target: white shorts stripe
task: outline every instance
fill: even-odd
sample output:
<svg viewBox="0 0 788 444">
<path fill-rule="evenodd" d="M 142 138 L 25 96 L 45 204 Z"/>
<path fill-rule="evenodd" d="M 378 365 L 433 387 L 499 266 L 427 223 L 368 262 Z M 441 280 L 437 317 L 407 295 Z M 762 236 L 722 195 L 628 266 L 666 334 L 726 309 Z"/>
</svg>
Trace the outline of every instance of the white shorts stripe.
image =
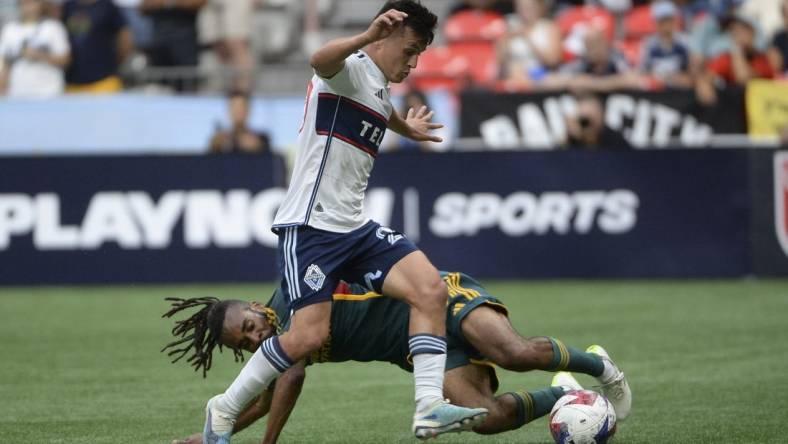
<svg viewBox="0 0 788 444">
<path fill-rule="evenodd" d="M 285 263 L 285 278 L 287 283 L 288 291 L 288 297 L 289 301 L 293 301 L 294 291 L 294 283 L 292 267 L 292 262 L 289 254 L 293 227 L 289 227 L 285 229 L 283 247 L 283 255 Z"/>
<path fill-rule="evenodd" d="M 292 236 L 289 256 L 291 257 L 292 267 L 292 277 L 295 291 L 292 295 L 293 299 L 300 299 L 301 295 L 299 282 L 300 283 L 298 271 L 297 249 L 297 234 L 298 228 L 294 226 L 291 230 L 292 232 Z"/>
</svg>

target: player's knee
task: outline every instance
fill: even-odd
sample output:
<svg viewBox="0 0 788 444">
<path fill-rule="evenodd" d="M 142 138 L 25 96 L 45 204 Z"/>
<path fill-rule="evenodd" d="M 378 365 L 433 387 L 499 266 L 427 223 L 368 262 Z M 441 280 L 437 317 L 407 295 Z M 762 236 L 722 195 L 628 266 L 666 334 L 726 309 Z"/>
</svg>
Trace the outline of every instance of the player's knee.
<svg viewBox="0 0 788 444">
<path fill-rule="evenodd" d="M 420 299 L 424 307 L 427 308 L 442 311 L 445 309 L 447 297 L 447 288 L 445 283 L 442 279 L 438 278 L 435 280 L 427 283 L 419 288 Z"/>
</svg>

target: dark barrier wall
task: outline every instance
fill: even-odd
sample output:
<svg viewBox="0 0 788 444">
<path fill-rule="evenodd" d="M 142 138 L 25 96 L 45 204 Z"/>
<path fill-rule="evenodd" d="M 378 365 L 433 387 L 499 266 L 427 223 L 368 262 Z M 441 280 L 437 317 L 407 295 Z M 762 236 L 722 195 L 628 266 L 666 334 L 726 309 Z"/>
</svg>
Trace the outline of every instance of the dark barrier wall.
<svg viewBox="0 0 788 444">
<path fill-rule="evenodd" d="M 740 88 L 728 88 L 719 92 L 718 103 L 713 107 L 701 106 L 691 92 L 676 90 L 657 92 L 625 91 L 615 92 L 602 97 L 605 104 L 605 121 L 608 127 L 620 133 L 635 147 L 646 148 L 674 146 L 678 145 L 700 147 L 711 145 L 715 135 L 747 133 L 745 112 L 744 90 Z M 486 146 L 496 148 L 562 146 L 568 136 L 564 117 L 577 107 L 575 98 L 571 94 L 559 92 L 547 93 L 493 94 L 481 91 L 466 91 L 461 96 L 460 128 L 462 137 L 481 138 Z"/>
<path fill-rule="evenodd" d="M 273 186 L 283 184 L 285 172 L 283 160 L 277 157 L 148 157 L 0 159 L 0 284 L 222 281 L 272 279 L 275 267 L 276 238 L 269 228 L 283 190 Z"/>
<path fill-rule="evenodd" d="M 754 151 L 751 156 L 752 201 L 756 203 L 753 209 L 752 220 L 753 272 L 759 275 L 788 275 L 788 151 L 777 152 L 769 151 Z"/>
<path fill-rule="evenodd" d="M 466 271 L 481 278 L 556 277 L 678 277 L 743 276 L 751 273 L 788 274 L 788 218 L 784 224 L 786 245 L 780 243 L 780 211 L 775 212 L 774 203 L 786 190 L 776 186 L 774 171 L 779 159 L 772 151 L 714 150 L 666 150 L 621 152 L 520 152 L 380 155 L 376 164 L 366 209 L 371 217 L 411 236 L 439 267 Z M 268 229 L 284 193 L 283 162 L 279 158 L 238 157 L 105 158 L 0 159 L 0 284 L 56 283 L 183 282 L 274 280 L 276 238 Z"/>
<path fill-rule="evenodd" d="M 706 151 L 672 150 L 660 151 L 608 153 L 576 152 L 514 153 L 474 153 L 430 156 L 414 155 L 392 156 L 379 162 L 372 185 L 392 187 L 398 195 L 407 195 L 407 187 L 419 184 L 403 202 L 401 227 L 413 226 L 407 219 L 416 219 L 406 203 L 418 195 L 418 243 L 438 267 L 465 270 L 484 277 L 640 277 L 737 276 L 746 273 L 749 265 L 749 208 L 747 154 L 742 151 Z M 392 226 L 401 225 L 396 216 Z"/>
</svg>

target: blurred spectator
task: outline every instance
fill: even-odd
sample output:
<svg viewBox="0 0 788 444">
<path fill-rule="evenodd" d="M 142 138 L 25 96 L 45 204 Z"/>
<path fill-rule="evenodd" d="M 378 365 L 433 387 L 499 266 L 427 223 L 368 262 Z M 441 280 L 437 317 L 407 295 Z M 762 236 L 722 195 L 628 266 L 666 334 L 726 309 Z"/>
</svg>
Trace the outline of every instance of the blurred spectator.
<svg viewBox="0 0 788 444">
<path fill-rule="evenodd" d="M 620 133 L 608 127 L 605 122 L 605 111 L 603 102 L 599 97 L 593 94 L 584 94 L 577 97 L 577 111 L 575 115 L 566 117 L 568 136 L 567 144 L 569 148 L 579 148 L 592 150 L 607 149 L 627 149 L 632 147 Z"/>
<path fill-rule="evenodd" d="M 546 18 L 547 10 L 546 0 L 515 0 L 517 14 L 516 21 L 510 25 L 510 29 L 506 36 L 500 41 L 498 51 L 500 63 L 504 71 L 504 80 L 510 88 L 518 89 L 527 88 L 543 79 L 549 71 L 557 67 L 561 60 L 561 38 L 559 29 L 550 19 Z"/>
<path fill-rule="evenodd" d="M 139 8 L 143 0 L 114 0 L 114 2 L 122 11 L 132 33 L 134 46 L 136 50 L 146 50 L 151 46 L 153 35 L 153 28 L 151 19 L 143 14 Z"/>
<path fill-rule="evenodd" d="M 151 17 L 153 24 L 153 40 L 149 51 L 150 63 L 157 67 L 179 67 L 193 68 L 197 66 L 200 53 L 197 32 L 197 15 L 199 11 L 205 4 L 207 0 L 143 0 L 140 6 L 142 11 Z M 186 78 L 185 73 L 180 73 L 182 78 L 167 82 L 179 91 L 194 91 L 197 87 L 196 77 Z"/>
<path fill-rule="evenodd" d="M 40 0 L 18 0 L 20 20 L 10 22 L 3 28 L 0 37 L 0 54 L 2 61 L 0 68 L 0 91 L 14 97 L 50 97 L 62 93 L 64 86 L 64 68 L 70 61 L 70 52 L 67 34 L 62 24 L 54 20 L 43 17 L 44 2 Z"/>
<path fill-rule="evenodd" d="M 310 56 L 322 46 L 323 42 L 321 35 L 320 15 L 321 5 L 319 0 L 305 0 L 305 4 L 303 22 L 304 33 L 302 37 L 302 49 L 305 55 Z"/>
<path fill-rule="evenodd" d="M 122 11 L 110 0 L 68 0 L 63 4 L 62 18 L 67 28 L 72 51 L 72 62 L 66 71 L 67 91 L 71 93 L 112 93 L 121 91 L 123 86 L 118 74 L 120 66 L 133 51 L 133 38 Z"/>
<path fill-rule="evenodd" d="M 786 68 L 786 62 L 788 62 L 788 0 L 782 0 L 781 15 L 783 19 L 783 28 L 778 31 L 774 36 L 768 53 L 775 72 L 785 75 L 788 71 Z"/>
<path fill-rule="evenodd" d="M 200 10 L 198 18 L 200 43 L 211 46 L 222 62 L 230 66 L 232 70 L 230 77 L 232 88 L 244 91 L 251 91 L 251 73 L 253 65 L 253 59 L 250 47 L 250 42 L 254 5 L 252 0 L 207 0 L 206 5 Z"/>
<path fill-rule="evenodd" d="M 755 23 L 757 23 L 764 38 L 768 41 L 782 26 L 782 18 L 780 12 L 782 4 L 782 0 L 744 0 L 738 11 L 740 13 L 752 18 Z"/>
<path fill-rule="evenodd" d="M 657 24 L 657 34 L 646 39 L 641 50 L 641 72 L 646 75 L 655 77 L 661 84 L 671 87 L 691 88 L 693 83 L 692 77 L 689 72 L 690 66 L 690 58 L 688 46 L 684 37 L 678 33 L 680 11 L 672 1 L 659 0 L 651 5 L 652 16 Z"/>
<path fill-rule="evenodd" d="M 618 51 L 612 47 L 606 36 L 604 30 L 594 27 L 588 27 L 583 38 L 583 55 L 579 58 L 562 66 L 559 73 L 549 76 L 542 85 L 546 88 L 553 89 L 569 89 L 577 91 L 591 91 L 604 92 L 619 89 L 639 89 L 643 87 L 643 81 L 637 73 L 632 71 L 625 57 Z"/>
<path fill-rule="evenodd" d="M 450 147 L 449 135 L 446 128 L 443 127 L 430 132 L 444 140 L 439 143 L 425 141 L 421 142 L 416 141 L 400 136 L 391 130 L 386 133 L 386 138 L 385 149 L 389 151 L 404 151 L 439 152 L 447 151 Z M 400 111 L 400 115 L 407 116 L 409 111 L 417 112 L 424 107 L 428 110 L 433 110 L 428 101 L 426 95 L 421 91 L 416 89 L 412 89 L 404 95 Z"/>
<path fill-rule="evenodd" d="M 491 11 L 496 12 L 502 15 L 507 15 L 514 12 L 513 0 L 462 0 L 450 9 L 449 15 L 452 15 L 462 11 L 474 9 Z"/>
<path fill-rule="evenodd" d="M 269 139 L 267 134 L 255 132 L 248 127 L 248 121 L 250 113 L 250 97 L 246 91 L 233 91 L 228 98 L 228 108 L 231 128 L 226 129 L 217 123 L 217 127 L 210 141 L 210 152 L 218 154 L 240 153 L 245 154 L 262 154 L 270 151 Z"/>
<path fill-rule="evenodd" d="M 731 46 L 731 41 L 723 26 L 723 21 L 728 17 L 735 13 L 742 0 L 708 0 L 707 5 L 708 13 L 704 15 L 693 23 L 690 32 L 691 49 L 694 57 L 695 68 L 700 68 L 708 61 L 730 50 Z"/>
<path fill-rule="evenodd" d="M 750 80 L 756 78 L 774 78 L 774 71 L 766 54 L 757 50 L 755 46 L 755 26 L 750 19 L 742 15 L 735 15 L 726 19 L 724 26 L 732 42 L 732 46 L 729 51 L 716 57 L 707 64 L 705 72 L 698 77 L 697 88 L 698 97 L 703 103 L 711 104 L 716 102 L 716 96 L 715 85 L 744 85 Z"/>
</svg>

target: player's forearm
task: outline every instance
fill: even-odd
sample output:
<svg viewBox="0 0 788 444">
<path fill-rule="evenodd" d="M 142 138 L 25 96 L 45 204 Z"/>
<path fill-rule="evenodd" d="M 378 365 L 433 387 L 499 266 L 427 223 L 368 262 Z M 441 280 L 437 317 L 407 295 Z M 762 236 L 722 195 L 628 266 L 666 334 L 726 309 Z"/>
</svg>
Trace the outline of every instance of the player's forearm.
<svg viewBox="0 0 788 444">
<path fill-rule="evenodd" d="M 310 60 L 310 64 L 318 75 L 328 78 L 339 72 L 343 68 L 345 59 L 356 51 L 372 42 L 366 33 L 362 33 L 351 37 L 341 38 L 330 41 L 311 56 Z"/>
<path fill-rule="evenodd" d="M 272 444 L 276 443 L 294 407 L 302 389 L 305 377 L 304 367 L 304 363 L 302 362 L 292 367 L 277 380 L 272 399 L 267 425 L 266 432 L 263 440 L 263 444 Z"/>
<path fill-rule="evenodd" d="M 262 394 L 243 411 L 239 416 L 233 428 L 233 434 L 238 433 L 246 428 L 264 416 L 268 413 L 271 405 L 271 401 L 273 394 L 271 390 L 265 390 Z"/>
<path fill-rule="evenodd" d="M 396 110 L 393 110 L 387 124 L 387 127 L 398 134 L 404 137 L 409 137 L 410 133 L 410 128 L 406 121 L 400 116 Z"/>
</svg>

